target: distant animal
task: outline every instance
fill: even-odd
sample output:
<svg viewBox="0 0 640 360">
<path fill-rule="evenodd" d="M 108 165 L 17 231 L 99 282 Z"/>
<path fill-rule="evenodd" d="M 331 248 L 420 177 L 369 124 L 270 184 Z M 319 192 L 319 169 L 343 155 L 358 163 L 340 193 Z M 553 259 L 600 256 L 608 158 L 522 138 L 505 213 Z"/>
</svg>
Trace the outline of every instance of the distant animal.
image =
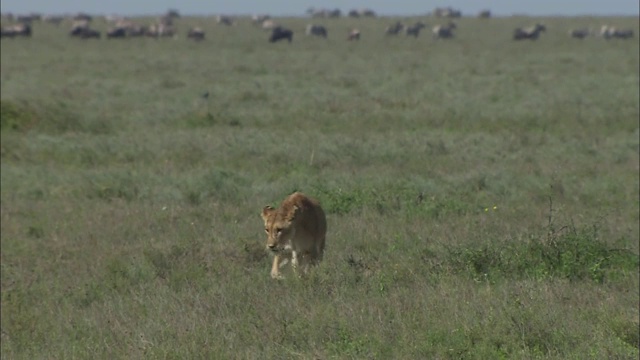
<svg viewBox="0 0 640 360">
<path fill-rule="evenodd" d="M 575 29 L 569 30 L 569 34 L 572 38 L 583 39 L 587 37 L 591 34 L 591 31 L 589 29 L 583 28 L 581 29 Z"/>
<path fill-rule="evenodd" d="M 267 19 L 262 22 L 261 26 L 263 30 L 272 30 L 277 27 L 278 27 L 278 24 L 272 20 L 268 19 Z"/>
<path fill-rule="evenodd" d="M 196 27 L 190 29 L 187 34 L 187 38 L 190 39 L 197 40 L 195 41 L 200 41 L 205 39 L 205 34 L 204 30 L 198 27 Z"/>
<path fill-rule="evenodd" d="M 541 32 L 546 31 L 546 26 L 539 24 L 530 27 L 524 28 L 516 28 L 513 33 L 513 40 L 537 40 Z"/>
<path fill-rule="evenodd" d="M 462 16 L 462 12 L 460 10 L 456 10 L 450 7 L 445 7 L 447 8 L 437 8 L 433 11 L 434 17 L 451 18 L 458 18 Z"/>
<path fill-rule="evenodd" d="M 257 14 L 252 16 L 252 23 L 256 25 L 263 25 L 263 24 L 265 21 L 270 19 L 270 16 L 265 14 Z"/>
<path fill-rule="evenodd" d="M 360 13 L 362 17 L 375 17 L 377 16 L 376 12 L 371 9 L 365 8 L 360 10 Z"/>
<path fill-rule="evenodd" d="M 1 28 L 0 33 L 0 37 L 7 37 L 11 38 L 18 37 L 32 37 L 32 29 L 30 24 L 24 23 L 3 27 Z"/>
<path fill-rule="evenodd" d="M 76 20 L 72 25 L 72 27 L 69 33 L 70 37 L 77 37 L 82 39 L 97 38 L 101 37 L 101 32 L 89 27 L 89 20 L 82 19 L 80 20 Z"/>
<path fill-rule="evenodd" d="M 178 10 L 174 9 L 168 9 L 166 13 L 159 18 L 159 24 L 162 24 L 166 26 L 173 26 L 174 24 L 174 20 L 180 18 L 181 16 Z"/>
<path fill-rule="evenodd" d="M 177 9 L 168 9 L 165 15 L 166 17 L 170 17 L 176 19 L 182 17 Z"/>
<path fill-rule="evenodd" d="M 347 39 L 347 40 L 351 41 L 355 41 L 360 40 L 360 36 L 361 34 L 359 30 L 357 29 L 352 29 L 349 33 Z"/>
<path fill-rule="evenodd" d="M 74 20 L 72 24 L 71 31 L 81 28 L 88 28 L 89 26 L 90 21 L 85 19 L 80 19 L 82 20 Z"/>
<path fill-rule="evenodd" d="M 483 10 L 479 12 L 478 17 L 481 18 L 486 19 L 491 18 L 491 11 L 489 10 Z"/>
<path fill-rule="evenodd" d="M 362 17 L 376 17 L 376 15 L 375 11 L 366 8 L 364 9 L 354 9 L 349 11 L 348 14 L 349 17 L 357 18 Z"/>
<path fill-rule="evenodd" d="M 274 43 L 281 40 L 286 39 L 287 39 L 289 43 L 291 43 L 293 38 L 293 32 L 290 30 L 280 26 L 276 26 L 278 27 L 273 28 L 271 35 L 269 39 L 269 42 Z"/>
<path fill-rule="evenodd" d="M 327 38 L 327 30 L 324 26 L 320 25 L 308 24 L 305 31 L 306 35 L 308 35 L 321 36 L 319 37 Z"/>
<path fill-rule="evenodd" d="M 82 12 L 77 14 L 72 17 L 72 20 L 77 21 L 82 21 L 91 22 L 93 18 L 91 15 L 84 13 L 83 14 Z"/>
<path fill-rule="evenodd" d="M 116 38 L 126 38 L 127 34 L 127 29 L 124 27 L 116 27 L 108 29 L 106 35 L 107 39 Z"/>
<path fill-rule="evenodd" d="M 101 36 L 101 32 L 94 29 L 88 28 L 79 28 L 75 30 L 73 30 L 70 34 L 71 36 L 81 38 L 81 39 L 100 38 Z"/>
<path fill-rule="evenodd" d="M 157 24 L 153 24 L 148 27 L 145 33 L 146 36 L 151 37 L 171 37 L 175 36 L 175 30 L 172 25 L 168 25 L 161 23 Z"/>
<path fill-rule="evenodd" d="M 139 37 L 145 35 L 145 34 L 148 30 L 149 29 L 145 26 L 144 26 L 132 24 L 126 28 L 127 30 L 127 35 L 130 37 Z"/>
<path fill-rule="evenodd" d="M 453 30 L 457 27 L 455 23 L 451 22 L 447 23 L 449 24 L 443 25 L 437 25 L 433 27 L 432 31 L 434 38 L 439 39 L 449 39 L 454 37 L 454 34 Z"/>
<path fill-rule="evenodd" d="M 83 19 L 81 20 L 75 20 L 72 24 L 71 30 L 69 31 L 69 35 L 73 37 L 79 37 L 88 30 L 89 30 L 89 20 Z"/>
<path fill-rule="evenodd" d="M 386 28 L 385 33 L 387 35 L 397 35 L 406 27 L 399 21 L 398 21 L 394 24 L 390 25 Z"/>
<path fill-rule="evenodd" d="M 271 269 L 271 277 L 275 279 L 281 279 L 280 267 L 290 261 L 295 273 L 300 275 L 307 272 L 310 267 L 318 264 L 322 261 L 325 249 L 327 225 L 326 216 L 320 204 L 317 200 L 299 192 L 295 192 L 284 199 L 278 208 L 267 206 L 263 208 L 261 214 L 267 239 L 266 247 L 274 254 L 274 258 Z M 302 268 L 302 274 L 298 269 Z"/>
<path fill-rule="evenodd" d="M 305 12 L 313 18 L 339 18 L 341 15 L 341 10 L 336 8 L 337 9 L 332 10 L 326 9 L 316 9 L 312 7 L 310 8 Z"/>
<path fill-rule="evenodd" d="M 229 16 L 220 15 L 218 16 L 217 16 L 216 20 L 218 24 L 230 26 L 234 25 L 235 22 L 233 18 Z"/>
<path fill-rule="evenodd" d="M 413 36 L 416 38 L 418 37 L 421 30 L 426 27 L 426 26 L 427 25 L 420 21 L 418 21 L 413 25 L 406 28 L 406 35 L 409 36 Z"/>
<path fill-rule="evenodd" d="M 606 39 L 610 39 L 614 38 L 621 39 L 629 39 L 634 37 L 633 30 L 627 29 L 618 29 L 614 27 L 605 25 L 601 29 L 601 35 Z"/>
</svg>

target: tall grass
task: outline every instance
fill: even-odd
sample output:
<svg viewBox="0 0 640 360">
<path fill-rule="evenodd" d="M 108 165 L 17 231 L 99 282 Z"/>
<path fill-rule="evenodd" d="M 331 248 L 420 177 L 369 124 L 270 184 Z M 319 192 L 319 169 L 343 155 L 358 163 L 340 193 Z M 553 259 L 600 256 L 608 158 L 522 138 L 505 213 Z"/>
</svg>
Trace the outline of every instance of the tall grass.
<svg viewBox="0 0 640 360">
<path fill-rule="evenodd" d="M 566 35 L 569 28 L 607 24 L 638 29 L 637 18 L 533 18 L 460 19 L 456 39 L 438 42 L 424 32 L 418 39 L 384 37 L 384 28 L 397 19 L 326 20 L 328 40 L 304 37 L 305 19 L 277 19 L 296 32 L 293 43 L 269 44 L 265 33 L 243 18 L 236 27 L 218 26 L 209 16 L 178 19 L 179 34 L 196 24 L 207 31 L 207 40 L 197 44 L 184 38 L 82 41 L 65 36 L 67 27 L 35 23 L 33 39 L 2 39 L 0 176 L 1 266 L 1 354 L 3 358 L 212 358 L 219 359 L 316 358 L 636 359 L 639 354 L 639 131 L 638 41 L 573 40 Z M 286 280 L 272 281 L 258 212 L 265 204 L 275 204 L 295 189 L 319 198 L 329 217 L 328 247 L 324 262 L 302 280 L 285 271 Z M 512 42 L 512 28 L 543 20 L 549 30 L 536 42 Z M 353 26 L 363 31 L 360 43 L 346 42 L 346 32 Z M 104 31 L 106 24 L 97 19 L 95 27 Z"/>
</svg>

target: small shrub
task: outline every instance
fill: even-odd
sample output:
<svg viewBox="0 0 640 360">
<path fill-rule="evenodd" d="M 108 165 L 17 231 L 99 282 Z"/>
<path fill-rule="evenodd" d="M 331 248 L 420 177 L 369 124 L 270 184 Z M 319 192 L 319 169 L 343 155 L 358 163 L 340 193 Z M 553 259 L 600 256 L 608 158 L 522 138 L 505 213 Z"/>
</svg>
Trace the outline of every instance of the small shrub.
<svg viewBox="0 0 640 360">
<path fill-rule="evenodd" d="M 366 201 L 366 195 L 363 190 L 347 191 L 340 188 L 335 189 L 318 189 L 317 194 L 322 205 L 326 212 L 330 214 L 346 214 L 356 209 L 359 209 L 363 207 Z"/>
<path fill-rule="evenodd" d="M 23 104 L 18 104 L 11 101 L 4 100 L 0 100 L 0 128 L 3 130 L 11 130 L 24 131 L 34 126 L 36 122 L 35 114 Z"/>
<path fill-rule="evenodd" d="M 550 241 L 543 239 L 535 238 L 529 241 L 504 243 L 484 244 L 473 248 L 449 248 L 446 262 L 454 272 L 467 272 L 475 279 L 479 280 L 483 279 L 493 281 L 499 278 L 532 278 L 540 280 L 551 277 L 563 278 L 571 280 L 580 280 L 587 279 L 600 283 L 625 273 L 629 273 L 639 266 L 639 256 L 628 251 L 613 248 L 599 238 L 593 228 L 586 230 L 573 230 L 557 236 Z"/>
<path fill-rule="evenodd" d="M 5 100 L 0 102 L 1 122 L 1 128 L 20 131 L 36 130 L 49 133 L 62 133 L 75 131 L 82 132 L 91 132 L 95 130 L 99 133 L 104 133 L 108 129 L 103 125 L 84 124 L 77 112 L 67 103 L 63 101 L 31 102 L 24 102 L 18 103 Z"/>
<path fill-rule="evenodd" d="M 615 318 L 610 321 L 610 326 L 616 336 L 622 340 L 625 343 L 637 349 L 640 349 L 640 328 L 638 322 L 626 320 Z"/>
</svg>

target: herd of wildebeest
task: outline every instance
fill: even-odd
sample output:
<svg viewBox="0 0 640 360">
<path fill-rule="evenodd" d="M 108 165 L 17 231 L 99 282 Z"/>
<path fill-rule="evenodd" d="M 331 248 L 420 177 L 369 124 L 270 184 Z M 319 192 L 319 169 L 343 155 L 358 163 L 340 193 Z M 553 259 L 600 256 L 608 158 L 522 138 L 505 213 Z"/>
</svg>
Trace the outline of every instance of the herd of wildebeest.
<svg viewBox="0 0 640 360">
<path fill-rule="evenodd" d="M 91 27 L 94 16 L 82 12 L 72 16 L 43 15 L 34 13 L 25 15 L 1 14 L 2 23 L 12 23 L 1 27 L 1 38 L 31 37 L 33 33 L 32 24 L 36 22 L 44 22 L 60 25 L 66 18 L 71 20 L 69 36 L 84 39 L 98 39 L 102 37 L 102 32 Z M 170 9 L 151 24 L 139 24 L 127 18 L 118 16 L 105 16 L 104 18 L 109 25 L 105 35 L 107 39 L 142 37 L 160 38 L 177 36 L 175 20 L 181 17 L 177 10 Z M 446 20 L 444 24 L 439 24 L 432 27 L 432 36 L 436 39 L 454 39 L 457 28 L 455 19 L 463 16 L 461 11 L 449 7 L 445 8 L 437 8 L 429 15 Z M 283 26 L 268 15 L 255 15 L 250 18 L 255 26 L 270 32 L 269 42 L 277 42 L 281 40 L 293 41 L 294 31 Z M 635 37 L 632 29 L 622 29 L 608 25 L 602 25 L 599 32 L 589 28 L 570 29 L 568 35 L 573 38 L 580 39 L 598 35 L 606 39 L 629 39 Z M 427 24 L 421 21 L 410 24 L 398 21 L 386 27 L 384 34 L 390 36 L 404 35 L 418 37 Z M 512 40 L 536 40 L 547 28 L 542 24 L 537 23 L 532 26 L 513 29 Z M 311 19 L 338 18 L 343 15 L 339 9 L 321 9 L 309 8 L 306 13 Z M 325 25 L 310 23 L 305 30 L 305 35 L 327 38 L 329 32 Z M 377 17 L 376 13 L 370 9 L 350 10 L 345 16 L 352 18 Z M 199 27 L 194 27 L 187 30 L 186 38 L 199 41 L 205 39 L 205 31 Z M 234 26 L 239 18 L 220 15 L 215 18 L 219 25 Z M 346 35 L 346 39 L 352 41 L 360 39 L 361 34 L 359 28 L 351 28 Z M 492 16 L 490 10 L 483 10 L 476 16 L 487 20 Z"/>
</svg>

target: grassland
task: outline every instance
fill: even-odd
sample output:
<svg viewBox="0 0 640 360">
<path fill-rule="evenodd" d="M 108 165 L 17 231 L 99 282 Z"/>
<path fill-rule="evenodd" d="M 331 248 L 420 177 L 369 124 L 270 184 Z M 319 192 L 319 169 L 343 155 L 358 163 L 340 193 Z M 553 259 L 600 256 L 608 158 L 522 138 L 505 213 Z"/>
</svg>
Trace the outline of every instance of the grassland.
<svg viewBox="0 0 640 360">
<path fill-rule="evenodd" d="M 638 41 L 570 40 L 567 29 L 611 24 L 638 30 L 637 18 L 460 19 L 456 40 L 435 42 L 427 33 L 418 38 L 385 38 L 383 30 L 393 19 L 327 20 L 329 39 L 305 38 L 305 19 L 279 19 L 296 32 L 293 44 L 267 44 L 267 35 L 244 20 L 234 27 L 218 27 L 212 18 L 178 19 L 180 38 L 83 41 L 66 37 L 67 25 L 35 24 L 33 39 L 3 39 L 1 53 L 1 355 L 3 359 L 527 359 L 637 359 L 639 355 L 639 70 Z M 264 205 L 276 203 L 295 189 L 319 198 L 329 215 L 328 249 L 324 262 L 305 279 L 271 280 L 259 211 Z M 543 21 L 549 29 L 538 42 L 511 42 L 512 28 Z M 208 34 L 205 42 L 188 42 L 183 35 L 191 24 L 202 26 Z M 360 43 L 345 42 L 347 30 L 355 25 L 363 32 Z"/>
</svg>

